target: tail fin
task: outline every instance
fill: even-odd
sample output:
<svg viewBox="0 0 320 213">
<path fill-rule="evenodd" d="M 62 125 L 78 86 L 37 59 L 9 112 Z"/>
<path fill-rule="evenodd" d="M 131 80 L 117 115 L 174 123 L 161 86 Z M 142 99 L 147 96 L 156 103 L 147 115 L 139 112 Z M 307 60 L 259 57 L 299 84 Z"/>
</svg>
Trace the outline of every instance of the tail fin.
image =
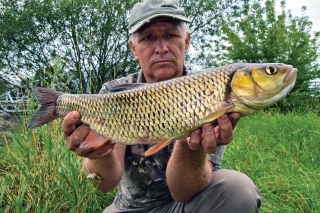
<svg viewBox="0 0 320 213">
<path fill-rule="evenodd" d="M 41 106 L 40 108 L 35 114 L 32 118 L 28 125 L 28 128 L 34 128 L 49 122 L 62 116 L 56 113 L 56 102 L 59 96 L 64 93 L 40 87 L 34 87 L 33 89 L 36 97 L 39 102 L 40 102 Z"/>
</svg>

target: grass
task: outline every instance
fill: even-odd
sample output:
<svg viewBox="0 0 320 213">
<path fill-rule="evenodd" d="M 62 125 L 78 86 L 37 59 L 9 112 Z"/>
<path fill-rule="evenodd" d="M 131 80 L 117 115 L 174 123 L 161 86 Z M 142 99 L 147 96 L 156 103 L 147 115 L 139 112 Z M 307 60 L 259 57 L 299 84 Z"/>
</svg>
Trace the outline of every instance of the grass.
<svg viewBox="0 0 320 213">
<path fill-rule="evenodd" d="M 60 130 L 60 124 L 58 120 L 52 123 L 32 130 L 25 129 L 23 125 L 20 129 L 13 132 L 9 132 L 1 133 L 13 141 L 0 149 L 0 212 L 102 212 L 103 208 L 112 201 L 114 194 L 102 194 L 98 192 L 80 171 L 82 159 L 66 149 L 66 145 Z"/>
<path fill-rule="evenodd" d="M 234 141 L 228 147 L 225 155 L 223 167 L 232 168 L 245 173 L 254 181 L 260 190 L 263 196 L 263 203 L 261 212 L 309 212 L 320 212 L 320 118 L 313 114 L 309 113 L 302 115 L 291 113 L 284 115 L 274 114 L 259 113 L 248 117 L 241 119 L 236 131 Z"/>
<path fill-rule="evenodd" d="M 255 183 L 263 194 L 263 204 L 260 212 L 302 212 L 311 213 L 320 212 L 320 118 L 311 112 L 302 115 L 297 113 L 279 114 L 269 114 L 261 112 L 241 119 L 236 130 L 233 142 L 228 146 L 222 167 L 235 169 L 248 175 Z M 98 192 L 80 171 L 82 159 L 68 150 L 61 132 L 60 121 L 55 121 L 50 124 L 31 130 L 25 128 L 26 124 L 13 132 L 0 132 L 2 138 L 13 141 L 9 143 L 0 148 L 0 212 L 100 212 L 112 202 L 115 191 L 105 194 Z"/>
</svg>

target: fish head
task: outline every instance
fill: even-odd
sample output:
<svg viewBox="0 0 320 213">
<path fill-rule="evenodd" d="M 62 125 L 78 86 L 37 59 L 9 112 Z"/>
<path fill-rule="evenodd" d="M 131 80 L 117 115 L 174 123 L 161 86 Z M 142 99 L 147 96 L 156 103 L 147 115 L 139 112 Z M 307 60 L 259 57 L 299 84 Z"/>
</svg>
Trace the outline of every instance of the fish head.
<svg viewBox="0 0 320 213">
<path fill-rule="evenodd" d="M 286 96 L 292 89 L 295 83 L 297 75 L 298 70 L 290 65 L 287 65 L 279 63 L 269 63 L 265 64 L 250 64 L 245 68 L 237 70 L 233 75 L 232 80 L 230 85 L 231 89 L 230 96 L 236 104 L 240 104 L 244 108 L 248 107 L 255 111 L 264 108 L 273 104 Z M 247 112 L 243 112 L 243 114 L 251 114 L 250 110 Z"/>
</svg>

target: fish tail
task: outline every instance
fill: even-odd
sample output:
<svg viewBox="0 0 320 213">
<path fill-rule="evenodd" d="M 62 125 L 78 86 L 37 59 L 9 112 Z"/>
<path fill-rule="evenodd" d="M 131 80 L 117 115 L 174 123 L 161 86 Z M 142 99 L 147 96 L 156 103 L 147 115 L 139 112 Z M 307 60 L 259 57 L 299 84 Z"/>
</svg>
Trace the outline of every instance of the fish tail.
<svg viewBox="0 0 320 213">
<path fill-rule="evenodd" d="M 37 99 L 40 103 L 41 104 L 40 108 L 35 114 L 30 121 L 28 125 L 28 128 L 34 128 L 49 122 L 62 116 L 57 113 L 56 110 L 56 102 L 59 96 L 64 93 L 40 87 L 34 87 L 33 90 L 35 95 Z"/>
</svg>

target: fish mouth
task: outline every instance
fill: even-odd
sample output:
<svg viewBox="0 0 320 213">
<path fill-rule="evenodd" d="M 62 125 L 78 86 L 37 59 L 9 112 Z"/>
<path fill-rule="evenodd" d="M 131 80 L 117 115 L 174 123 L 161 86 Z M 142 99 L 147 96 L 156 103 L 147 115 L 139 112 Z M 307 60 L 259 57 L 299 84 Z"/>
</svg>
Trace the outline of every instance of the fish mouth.
<svg viewBox="0 0 320 213">
<path fill-rule="evenodd" d="M 293 82 L 296 78 L 298 71 L 298 69 L 296 68 L 292 68 L 286 75 L 284 79 L 284 82 L 289 83 Z"/>
</svg>

